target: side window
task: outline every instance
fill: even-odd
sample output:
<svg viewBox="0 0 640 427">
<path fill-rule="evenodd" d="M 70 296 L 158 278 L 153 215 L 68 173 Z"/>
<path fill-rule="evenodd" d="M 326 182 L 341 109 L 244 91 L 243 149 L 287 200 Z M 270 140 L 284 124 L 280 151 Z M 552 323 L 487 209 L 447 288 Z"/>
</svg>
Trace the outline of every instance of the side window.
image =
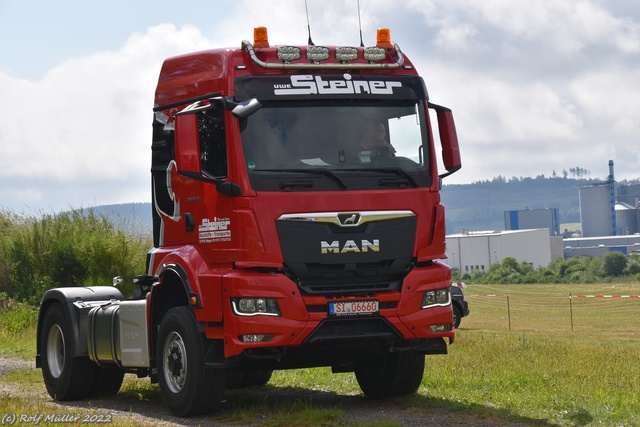
<svg viewBox="0 0 640 427">
<path fill-rule="evenodd" d="M 214 108 L 198 113 L 198 126 L 200 141 L 200 156 L 202 171 L 215 178 L 224 178 L 228 174 L 226 140 L 223 110 Z"/>
</svg>

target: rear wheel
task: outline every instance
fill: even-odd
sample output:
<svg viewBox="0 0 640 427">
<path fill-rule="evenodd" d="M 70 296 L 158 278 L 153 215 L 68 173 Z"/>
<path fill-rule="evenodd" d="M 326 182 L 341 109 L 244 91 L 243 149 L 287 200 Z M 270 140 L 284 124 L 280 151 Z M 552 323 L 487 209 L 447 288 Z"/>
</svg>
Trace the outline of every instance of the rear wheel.
<svg viewBox="0 0 640 427">
<path fill-rule="evenodd" d="M 160 325 L 157 349 L 157 357 L 158 379 L 161 391 L 165 402 L 176 416 L 188 416 L 218 411 L 223 396 L 225 385 L 225 371 L 221 369 L 204 369 L 204 358 L 207 348 L 207 341 L 197 330 L 197 324 L 193 314 L 187 307 L 175 307 L 167 312 Z"/>
<path fill-rule="evenodd" d="M 355 370 L 355 375 L 359 385 L 364 394 L 368 397 L 375 398 L 387 398 L 415 393 L 418 389 L 423 377 L 424 369 L 424 355 L 418 354 L 415 350 L 388 353 L 385 359 L 378 363 L 372 363 L 364 364 Z"/>
<path fill-rule="evenodd" d="M 47 310 L 44 316 L 42 329 L 40 337 L 40 348 L 42 352 L 42 369 L 44 382 L 48 392 L 53 399 L 62 401 L 83 399 L 91 396 L 94 383 L 96 365 L 87 357 L 71 357 L 71 323 L 65 314 L 63 308 L 60 304 L 52 304 Z"/>
</svg>

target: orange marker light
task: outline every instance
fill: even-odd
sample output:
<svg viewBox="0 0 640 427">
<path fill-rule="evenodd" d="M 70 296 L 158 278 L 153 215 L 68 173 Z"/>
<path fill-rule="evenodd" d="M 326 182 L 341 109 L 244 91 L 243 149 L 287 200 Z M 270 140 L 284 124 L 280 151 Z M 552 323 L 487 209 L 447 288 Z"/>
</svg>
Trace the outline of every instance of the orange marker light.
<svg viewBox="0 0 640 427">
<path fill-rule="evenodd" d="M 265 27 L 258 27 L 254 28 L 254 47 L 258 48 L 269 47 L 268 35 L 267 28 Z"/>
<path fill-rule="evenodd" d="M 190 299 L 190 304 L 195 306 L 196 304 L 197 306 L 198 301 L 196 296 L 191 296 Z"/>
<path fill-rule="evenodd" d="M 387 28 L 381 28 L 377 30 L 376 45 L 378 47 L 387 48 L 391 48 L 392 46 L 390 32 L 391 31 Z"/>
</svg>

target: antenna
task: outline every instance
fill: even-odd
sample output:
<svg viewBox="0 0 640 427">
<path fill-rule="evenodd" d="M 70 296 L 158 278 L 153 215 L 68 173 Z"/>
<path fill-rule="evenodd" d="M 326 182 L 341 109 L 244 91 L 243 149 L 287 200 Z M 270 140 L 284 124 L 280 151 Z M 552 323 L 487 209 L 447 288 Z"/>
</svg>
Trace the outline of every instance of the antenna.
<svg viewBox="0 0 640 427">
<path fill-rule="evenodd" d="M 308 29 L 308 45 L 313 46 L 314 44 L 312 41 L 310 29 L 309 16 L 307 2 L 307 0 L 305 0 L 305 7 L 307 19 Z"/>
<path fill-rule="evenodd" d="M 364 47 L 363 39 L 362 34 L 362 29 L 360 13 L 360 0 L 357 1 L 358 15 L 359 24 L 360 40 L 360 47 Z"/>
</svg>

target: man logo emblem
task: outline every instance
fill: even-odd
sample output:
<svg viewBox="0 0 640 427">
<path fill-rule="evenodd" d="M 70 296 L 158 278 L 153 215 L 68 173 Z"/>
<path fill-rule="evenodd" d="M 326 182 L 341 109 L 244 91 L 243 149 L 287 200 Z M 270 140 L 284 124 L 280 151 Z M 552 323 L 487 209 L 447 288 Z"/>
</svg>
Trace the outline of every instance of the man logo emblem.
<svg viewBox="0 0 640 427">
<path fill-rule="evenodd" d="M 338 216 L 339 221 L 341 226 L 348 227 L 353 227 L 359 225 L 361 218 L 361 214 L 359 213 L 339 213 Z"/>
</svg>

